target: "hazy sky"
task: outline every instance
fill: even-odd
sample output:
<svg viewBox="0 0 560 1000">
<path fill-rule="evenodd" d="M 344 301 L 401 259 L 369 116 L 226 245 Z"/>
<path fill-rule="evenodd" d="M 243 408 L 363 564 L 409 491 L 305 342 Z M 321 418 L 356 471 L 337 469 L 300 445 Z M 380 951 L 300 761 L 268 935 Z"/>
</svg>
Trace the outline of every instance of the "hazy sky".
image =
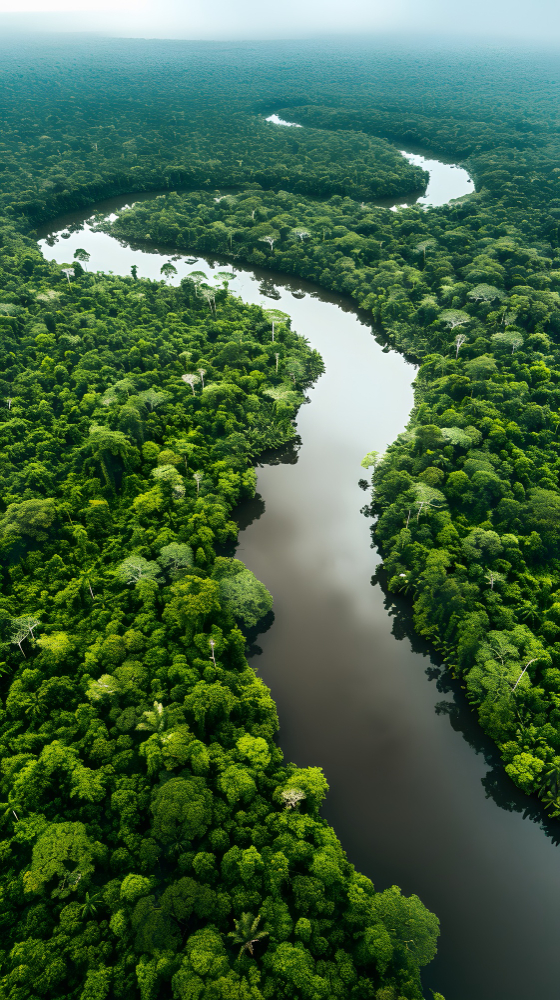
<svg viewBox="0 0 560 1000">
<path fill-rule="evenodd" d="M 454 36 L 459 40 L 469 36 L 539 41 L 560 46 L 560 0 L 285 0 L 281 3 L 272 3 L 268 0 L 0 0 L 0 30 L 94 31 L 123 36 L 196 39 L 299 38 L 320 35 L 395 33 Z"/>
</svg>

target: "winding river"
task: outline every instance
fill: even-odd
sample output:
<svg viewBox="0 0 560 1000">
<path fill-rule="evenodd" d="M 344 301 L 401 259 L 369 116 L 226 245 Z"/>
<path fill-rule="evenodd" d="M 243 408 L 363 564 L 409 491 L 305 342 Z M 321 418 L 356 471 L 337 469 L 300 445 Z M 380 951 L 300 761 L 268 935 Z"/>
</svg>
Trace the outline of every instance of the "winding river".
<svg viewBox="0 0 560 1000">
<path fill-rule="evenodd" d="M 560 939 L 560 874 L 557 850 L 560 826 L 544 822 L 538 806 L 523 798 L 507 779 L 452 681 L 411 630 L 406 602 L 386 594 L 373 577 L 381 559 L 370 545 L 370 523 L 360 512 L 368 497 L 359 487 L 361 457 L 372 448 L 381 452 L 404 427 L 411 407 L 414 370 L 400 355 L 384 350 L 349 303 L 315 287 L 278 275 L 238 268 L 231 289 L 245 300 L 283 309 L 324 358 L 326 370 L 297 418 L 301 445 L 258 471 L 258 498 L 243 508 L 239 555 L 267 585 L 275 597 L 275 623 L 259 640 L 251 661 L 273 692 L 281 722 L 280 742 L 288 758 L 300 765 L 322 765 L 331 787 L 325 810 L 353 863 L 381 888 L 396 883 L 407 893 L 417 893 L 442 921 L 439 954 L 423 975 L 427 995 L 432 987 L 450 1000 L 548 1000 L 558 995 L 557 952 Z M 135 263 L 139 276 L 160 279 L 159 267 L 171 254 L 126 248 L 107 235 L 90 231 L 85 213 L 56 220 L 38 236 L 46 257 L 69 263 L 78 246 L 91 253 L 90 268 L 126 274 Z M 213 262 L 174 259 L 178 281 L 191 270 L 204 270 L 211 278 Z M 132 200 L 130 196 L 95 206 L 109 212 Z"/>
</svg>

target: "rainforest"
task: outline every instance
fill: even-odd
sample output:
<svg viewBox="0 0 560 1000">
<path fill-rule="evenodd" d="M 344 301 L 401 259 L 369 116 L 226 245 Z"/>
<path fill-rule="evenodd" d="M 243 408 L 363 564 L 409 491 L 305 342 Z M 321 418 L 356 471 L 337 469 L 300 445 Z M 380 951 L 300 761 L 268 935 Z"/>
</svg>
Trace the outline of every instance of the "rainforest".
<svg viewBox="0 0 560 1000">
<path fill-rule="evenodd" d="M 244 513 L 257 502 L 257 470 L 268 463 L 297 462 L 298 419 L 326 370 L 321 354 L 276 302 L 275 281 L 302 282 L 355 312 L 383 353 L 399 354 L 414 368 L 412 412 L 383 454 L 372 448 L 356 465 L 364 513 L 383 561 L 372 581 L 407 621 L 408 637 L 442 672 L 437 684 L 453 686 L 474 734 L 471 745 L 496 761 L 497 802 L 558 845 L 560 808 L 560 127 L 556 113 L 560 66 L 551 55 L 391 50 L 374 46 L 204 44 L 81 39 L 72 42 L 2 43 L 0 110 L 0 540 L 3 588 L 0 598 L 1 891 L 0 995 L 12 1000 L 375 1000 L 444 1000 L 429 970 L 437 951 L 440 922 L 416 887 L 374 882 L 354 866 L 323 805 L 329 786 L 319 761 L 286 759 L 274 699 L 255 667 L 255 640 L 282 625 L 272 594 L 237 551 Z M 164 259 L 155 278 L 95 266 L 83 245 L 60 260 L 58 236 L 83 233 L 86 218 L 92 232 Z M 460 165 L 473 180 L 469 193 L 438 206 L 422 200 L 430 177 L 413 152 Z M 259 271 L 261 300 L 250 303 L 231 288 L 241 267 Z M 445 977 L 447 1000 L 464 996 L 451 973 Z M 179 276 L 181 259 L 208 262 Z M 481 966 L 478 997 L 518 995 L 486 991 Z"/>
</svg>

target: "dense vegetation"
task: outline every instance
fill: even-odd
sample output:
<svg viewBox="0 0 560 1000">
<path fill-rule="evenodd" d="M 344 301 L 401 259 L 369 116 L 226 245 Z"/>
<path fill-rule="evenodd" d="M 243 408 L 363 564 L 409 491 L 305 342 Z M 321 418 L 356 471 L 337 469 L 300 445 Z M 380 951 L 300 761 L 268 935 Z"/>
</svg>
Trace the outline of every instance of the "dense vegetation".
<svg viewBox="0 0 560 1000">
<path fill-rule="evenodd" d="M 484 728 L 498 743 L 509 775 L 524 791 L 538 791 L 552 815 L 560 815 L 560 641 L 560 534 L 559 450 L 560 352 L 554 343 L 560 336 L 560 268 L 556 229 L 539 240 L 531 224 L 486 194 L 470 196 L 435 211 L 414 207 L 393 212 L 334 196 L 328 202 L 306 201 L 284 192 L 267 193 L 251 188 L 223 199 L 207 194 L 169 195 L 122 212 L 106 229 L 132 242 L 151 236 L 167 244 L 232 253 L 253 262 L 298 274 L 350 295 L 382 326 L 390 343 L 422 363 L 416 382 L 416 404 L 409 428 L 383 459 L 373 456 L 375 490 L 372 512 L 379 516 L 375 534 L 385 553 L 390 588 L 414 596 L 416 628 L 444 653 L 464 681 Z"/>
<path fill-rule="evenodd" d="M 397 984 L 399 996 L 419 998 L 418 967 L 433 956 L 437 922 L 415 897 L 404 899 L 396 889 L 376 894 L 369 880 L 355 873 L 318 810 L 327 788 L 321 771 L 285 766 L 274 740 L 278 722 L 270 694 L 246 663 L 244 634 L 271 610 L 271 596 L 242 564 L 228 555 L 238 530 L 228 515 L 241 498 L 254 495 L 253 455 L 290 440 L 303 389 L 321 372 L 321 359 L 282 322 L 271 342 L 271 324 L 258 307 L 246 307 L 221 288 L 210 305 L 190 279 L 177 288 L 126 278 L 87 275 L 78 265 L 72 279 L 57 267 L 37 262 L 31 281 L 13 266 L 2 303 L 2 390 L 7 403 L 1 428 L 4 505 L 0 535 L 5 573 L 1 608 L 6 696 L 2 714 L 4 818 L 2 916 L 7 997 L 157 997 L 171 990 L 176 997 L 369 997 L 378 984 Z M 27 253 L 4 229 L 5 247 Z"/>
<path fill-rule="evenodd" d="M 275 705 L 245 660 L 246 635 L 271 608 L 271 596 L 231 554 L 236 531 L 230 512 L 254 487 L 251 458 L 290 439 L 302 392 L 320 373 L 320 359 L 282 322 L 272 344 L 270 319 L 229 296 L 226 277 L 217 291 L 186 280 L 180 288 L 47 265 L 33 241 L 33 226 L 61 212 L 122 191 L 191 188 L 122 213 L 112 229 L 122 239 L 223 254 L 304 276 L 350 296 L 383 328 L 385 340 L 421 363 L 411 424 L 382 460 L 370 455 L 376 487 L 372 505 L 392 587 L 412 595 L 418 629 L 443 651 L 462 678 L 514 781 L 560 812 L 560 574 L 558 418 L 560 311 L 558 128 L 550 112 L 558 87 L 556 67 L 496 59 L 475 65 L 465 56 L 397 58 L 364 51 L 347 54 L 296 52 L 97 42 L 8 55 L 2 69 L 0 292 L 3 490 L 0 530 L 3 557 L 2 636 L 3 991 L 9 998 L 199 998 L 419 998 L 419 967 L 433 956 L 438 923 L 415 897 L 380 891 L 352 869 L 318 808 L 327 788 L 320 771 L 286 766 L 275 744 Z M 388 211 L 370 204 L 375 197 L 409 195 L 426 179 L 379 136 L 420 143 L 467 160 L 478 194 L 440 209 Z M 307 127 L 282 132 L 262 120 L 273 109 Z"/>
</svg>

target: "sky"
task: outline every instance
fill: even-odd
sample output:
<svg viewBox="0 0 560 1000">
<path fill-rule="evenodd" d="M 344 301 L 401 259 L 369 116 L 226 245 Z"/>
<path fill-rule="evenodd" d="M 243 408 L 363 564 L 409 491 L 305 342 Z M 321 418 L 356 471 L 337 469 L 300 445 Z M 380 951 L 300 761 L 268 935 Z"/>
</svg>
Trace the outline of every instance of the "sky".
<svg viewBox="0 0 560 1000">
<path fill-rule="evenodd" d="M 264 0 L 0 0 L 0 31 L 85 31 L 127 37 L 201 39 L 282 39 L 363 34 L 400 34 L 488 40 L 501 38 L 560 47 L 560 3 L 555 0 L 403 0 L 285 0 L 280 5 Z"/>
</svg>

